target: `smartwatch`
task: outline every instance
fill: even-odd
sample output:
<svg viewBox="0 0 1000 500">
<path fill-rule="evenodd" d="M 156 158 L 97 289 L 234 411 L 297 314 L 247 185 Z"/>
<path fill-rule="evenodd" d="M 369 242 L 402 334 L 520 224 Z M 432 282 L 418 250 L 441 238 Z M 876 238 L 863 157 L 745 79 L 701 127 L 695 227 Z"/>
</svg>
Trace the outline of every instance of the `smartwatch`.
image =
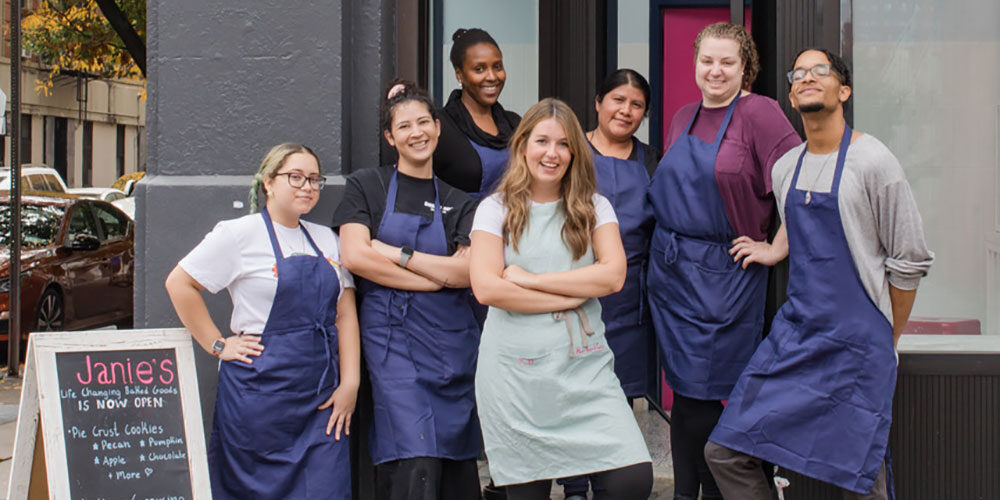
<svg viewBox="0 0 1000 500">
<path fill-rule="evenodd" d="M 216 357 L 219 357 L 224 348 L 225 348 L 226 344 L 225 340 L 222 338 L 217 338 L 212 345 L 212 350 L 211 354 Z"/>
<path fill-rule="evenodd" d="M 408 262 L 412 257 L 414 253 L 414 249 L 409 247 L 403 246 L 401 249 L 399 264 L 399 266 L 405 268 Z"/>
</svg>

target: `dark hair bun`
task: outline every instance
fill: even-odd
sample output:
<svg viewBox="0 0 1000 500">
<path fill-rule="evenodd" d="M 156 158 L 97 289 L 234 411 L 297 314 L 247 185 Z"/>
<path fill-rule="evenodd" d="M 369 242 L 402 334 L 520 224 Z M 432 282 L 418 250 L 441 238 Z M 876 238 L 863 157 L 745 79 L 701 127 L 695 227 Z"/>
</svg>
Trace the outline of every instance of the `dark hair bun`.
<svg viewBox="0 0 1000 500">
<path fill-rule="evenodd" d="M 384 94 L 380 114 L 381 125 L 383 130 L 390 130 L 393 112 L 396 106 L 405 102 L 412 101 L 417 101 L 426 105 L 433 119 L 437 119 L 437 115 L 435 107 L 427 92 L 411 81 L 397 78 L 390 82 Z"/>
<path fill-rule="evenodd" d="M 455 69 L 460 69 L 463 65 L 467 49 L 480 43 L 486 43 L 492 45 L 500 52 L 498 44 L 488 32 L 479 28 L 469 28 L 471 29 L 458 28 L 454 33 L 452 37 L 453 43 L 450 53 L 450 59 Z"/>
</svg>

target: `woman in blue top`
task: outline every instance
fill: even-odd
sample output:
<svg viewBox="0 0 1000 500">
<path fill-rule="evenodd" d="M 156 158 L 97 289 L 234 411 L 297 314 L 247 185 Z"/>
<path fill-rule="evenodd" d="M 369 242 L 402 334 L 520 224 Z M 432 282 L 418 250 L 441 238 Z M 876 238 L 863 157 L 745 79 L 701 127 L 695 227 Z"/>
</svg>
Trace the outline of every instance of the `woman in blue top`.
<svg viewBox="0 0 1000 500">
<path fill-rule="evenodd" d="M 601 298 L 602 314 L 609 345 L 615 357 L 615 372 L 628 399 L 641 397 L 648 393 L 648 384 L 654 365 L 649 359 L 656 352 L 652 345 L 652 328 L 646 301 L 645 272 L 653 223 L 652 213 L 646 199 L 650 179 L 660 158 L 657 150 L 634 137 L 648 110 L 650 87 L 645 78 L 632 69 L 619 69 L 607 77 L 599 88 L 595 100 L 599 126 L 586 134 L 593 156 L 598 191 L 610 201 L 618 218 L 620 233 L 628 263 L 625 283 L 621 291 Z M 567 499 L 585 498 L 588 487 L 587 477 L 559 479 L 564 488 Z M 597 492 L 602 486 L 595 480 L 593 487 Z"/>
</svg>

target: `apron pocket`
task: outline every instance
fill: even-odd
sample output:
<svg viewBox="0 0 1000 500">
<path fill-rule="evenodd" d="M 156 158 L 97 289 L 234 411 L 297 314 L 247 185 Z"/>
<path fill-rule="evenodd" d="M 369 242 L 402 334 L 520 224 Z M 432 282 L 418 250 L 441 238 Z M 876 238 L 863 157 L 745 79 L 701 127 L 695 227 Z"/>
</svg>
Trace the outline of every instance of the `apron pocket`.
<svg viewBox="0 0 1000 500">
<path fill-rule="evenodd" d="M 565 389 L 559 382 L 559 374 L 564 366 L 556 360 L 557 354 L 550 353 L 517 355 L 506 353 L 499 353 L 499 361 L 503 372 L 507 374 L 504 386 L 508 392 L 510 399 L 509 413 L 511 426 L 517 427 L 518 422 L 524 422 L 528 429 L 542 429 L 550 427 L 557 427 L 564 424 L 564 412 L 571 411 L 571 407 L 565 405 L 563 401 L 566 395 Z"/>
<path fill-rule="evenodd" d="M 243 448 L 254 450 L 264 453 L 272 453 L 288 449 L 296 445 L 297 441 L 308 434 L 306 428 L 312 413 L 316 412 L 315 398 L 293 393 L 279 392 L 260 392 L 252 390 L 247 390 L 242 393 L 244 411 L 239 422 L 235 427 L 239 432 L 233 437 L 234 443 Z"/>
</svg>

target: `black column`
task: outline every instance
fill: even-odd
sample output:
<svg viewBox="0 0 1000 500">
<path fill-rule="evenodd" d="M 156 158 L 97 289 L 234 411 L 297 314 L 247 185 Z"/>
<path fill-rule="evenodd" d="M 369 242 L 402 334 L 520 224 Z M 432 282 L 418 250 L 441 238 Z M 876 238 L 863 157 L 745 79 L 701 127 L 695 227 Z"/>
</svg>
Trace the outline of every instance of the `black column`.
<svg viewBox="0 0 1000 500">
<path fill-rule="evenodd" d="M 556 97 L 566 101 L 577 115 L 586 131 L 595 128 L 597 122 L 594 100 L 597 88 L 607 72 L 608 24 L 606 17 L 608 0 L 575 0 L 570 2 L 548 1 L 540 2 L 539 13 L 539 98 Z"/>
</svg>

